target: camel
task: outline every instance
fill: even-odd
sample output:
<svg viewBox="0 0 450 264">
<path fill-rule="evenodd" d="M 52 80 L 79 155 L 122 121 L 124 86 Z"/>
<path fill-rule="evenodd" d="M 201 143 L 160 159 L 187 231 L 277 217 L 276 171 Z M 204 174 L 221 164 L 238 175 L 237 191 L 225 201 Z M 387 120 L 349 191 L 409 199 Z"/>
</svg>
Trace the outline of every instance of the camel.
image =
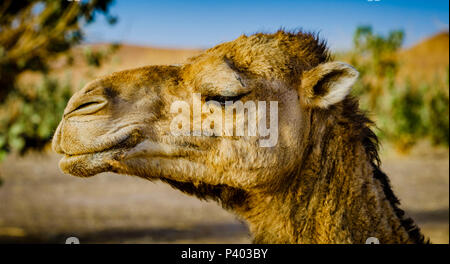
<svg viewBox="0 0 450 264">
<path fill-rule="evenodd" d="M 202 199 L 213 200 L 247 222 L 254 243 L 365 243 L 368 238 L 376 238 L 381 243 L 425 243 L 419 228 L 399 207 L 399 201 L 393 193 L 388 178 L 380 169 L 377 137 L 370 128 L 374 125 L 359 108 L 357 99 L 350 95 L 351 88 L 358 77 L 358 71 L 350 65 L 332 60 L 326 44 L 315 33 L 301 32 L 288 32 L 281 30 L 271 34 L 259 33 L 249 36 L 243 35 L 235 40 L 215 46 L 179 65 L 149 66 L 113 73 L 90 82 L 70 99 L 52 141 L 53 150 L 63 155 L 59 165 L 63 172 L 80 177 L 87 177 L 106 172 L 137 176 L 151 181 L 160 180 L 185 193 Z M 174 135 L 171 131 L 171 122 L 181 112 L 170 109 L 174 102 L 182 101 L 191 106 L 197 99 L 202 105 L 211 100 L 209 111 L 222 111 L 226 102 L 278 101 L 277 117 L 278 137 L 275 146 L 261 147 L 259 141 L 264 135 L 209 135 L 189 133 Z M 234 111 L 234 122 L 242 121 L 248 127 L 245 112 Z M 192 111 L 187 111 L 187 118 L 193 120 Z M 196 124 L 188 124 L 192 132 Z M 266 115 L 266 124 L 273 118 Z M 201 112 L 201 118 L 208 113 Z"/>
</svg>

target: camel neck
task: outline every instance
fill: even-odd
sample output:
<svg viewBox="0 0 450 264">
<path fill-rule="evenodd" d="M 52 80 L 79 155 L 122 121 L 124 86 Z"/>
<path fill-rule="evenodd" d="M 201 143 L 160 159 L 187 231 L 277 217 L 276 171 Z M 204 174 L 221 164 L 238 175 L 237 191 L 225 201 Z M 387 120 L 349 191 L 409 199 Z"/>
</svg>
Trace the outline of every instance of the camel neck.
<svg viewBox="0 0 450 264">
<path fill-rule="evenodd" d="M 310 146 L 302 159 L 307 161 L 292 175 L 285 176 L 290 182 L 285 189 L 272 190 L 249 195 L 248 210 L 241 213 L 247 220 L 256 243 L 365 243 L 367 238 L 376 237 L 382 243 L 407 243 L 418 242 L 422 239 L 418 229 L 411 231 L 415 226 L 402 216 L 403 212 L 396 205 L 397 201 L 390 188 L 388 181 L 385 176 L 372 161 L 365 146 L 354 138 L 341 136 L 335 131 L 328 136 L 324 136 L 318 145 Z M 418 237 L 411 239 L 411 232 Z"/>
</svg>

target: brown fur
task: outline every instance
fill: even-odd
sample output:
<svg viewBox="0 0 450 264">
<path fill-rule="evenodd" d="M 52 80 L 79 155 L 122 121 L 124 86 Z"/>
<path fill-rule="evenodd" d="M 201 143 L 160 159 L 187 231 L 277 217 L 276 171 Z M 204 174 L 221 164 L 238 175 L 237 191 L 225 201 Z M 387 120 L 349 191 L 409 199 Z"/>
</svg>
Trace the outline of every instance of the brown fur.
<svg viewBox="0 0 450 264">
<path fill-rule="evenodd" d="M 274 34 L 257 34 L 250 36 L 242 36 L 234 41 L 219 45 L 179 66 L 153 66 L 120 72 L 98 79 L 73 96 L 66 109 L 65 115 L 55 134 L 53 146 L 56 151 L 65 155 L 60 164 L 63 171 L 82 177 L 91 176 L 104 171 L 110 171 L 137 176 L 152 180 L 159 179 L 184 192 L 205 199 L 215 200 L 247 221 L 256 243 L 364 243 L 368 237 L 377 237 L 381 243 L 423 243 L 423 237 L 410 219 L 405 218 L 391 189 L 387 177 L 380 171 L 377 150 L 377 139 L 369 127 L 372 123 L 359 111 L 357 101 L 347 95 L 358 73 L 351 66 L 331 61 L 325 45 L 315 35 L 301 32 L 291 33 L 280 31 Z M 279 101 L 279 140 L 275 147 L 261 148 L 258 144 L 258 137 L 217 136 L 213 137 L 171 136 L 169 125 L 174 116 L 169 109 L 172 102 L 182 100 L 192 103 L 192 93 L 201 93 L 203 100 L 231 95 L 238 96 L 244 102 L 248 100 Z"/>
</svg>

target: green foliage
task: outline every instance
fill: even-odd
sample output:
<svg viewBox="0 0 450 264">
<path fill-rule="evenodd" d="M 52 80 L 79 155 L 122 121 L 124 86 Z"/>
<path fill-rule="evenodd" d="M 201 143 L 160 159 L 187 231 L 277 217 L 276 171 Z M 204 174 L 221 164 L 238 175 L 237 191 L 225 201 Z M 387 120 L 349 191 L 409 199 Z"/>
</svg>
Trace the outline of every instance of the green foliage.
<svg viewBox="0 0 450 264">
<path fill-rule="evenodd" d="M 377 58 L 378 59 L 382 58 L 386 52 L 394 52 L 398 50 L 401 46 L 403 42 L 404 36 L 403 31 L 399 30 L 390 31 L 387 36 L 383 36 L 378 34 L 375 34 L 371 26 L 361 26 L 356 29 L 354 34 L 353 41 L 355 47 L 358 52 L 362 52 L 361 56 L 362 55 L 369 54 L 373 59 Z"/>
<path fill-rule="evenodd" d="M 442 145 L 449 146 L 449 78 L 449 72 L 447 67 L 447 73 L 445 87 L 440 87 L 437 81 L 433 86 L 425 87 L 424 91 L 426 90 L 431 92 L 425 98 L 425 113 L 426 135 L 430 136 L 433 143 L 437 145 Z"/>
<path fill-rule="evenodd" d="M 9 151 L 16 151 L 22 153 L 29 149 L 40 149 L 51 140 L 53 134 L 61 118 L 64 109 L 71 95 L 71 90 L 69 85 L 62 85 L 56 80 L 49 79 L 45 76 L 41 83 L 33 89 L 35 93 L 30 94 L 28 89 L 28 93 L 17 90 L 10 94 L 6 100 L 0 116 L 0 161 Z"/>
<path fill-rule="evenodd" d="M 379 99 L 383 92 L 383 88 L 387 83 L 391 82 L 395 76 L 398 66 L 395 54 L 402 45 L 404 37 L 404 33 L 399 30 L 390 31 L 387 36 L 375 34 L 370 26 L 361 26 L 356 29 L 353 40 L 354 46 L 353 52 L 351 55 L 351 63 L 357 66 L 361 76 L 360 81 L 354 86 L 356 95 L 366 95 L 365 106 L 370 109 L 378 108 Z"/>
<path fill-rule="evenodd" d="M 433 144 L 440 145 L 449 146 L 449 96 L 441 86 L 436 82 L 432 84 L 425 84 L 418 89 L 407 82 L 406 86 L 398 92 L 394 93 L 390 104 L 391 112 L 391 120 L 392 122 L 390 126 L 385 126 L 385 130 L 389 133 L 390 139 L 394 141 L 398 147 L 406 149 L 415 144 L 418 139 L 425 138 L 430 139 Z M 448 83 L 446 89 L 448 92 Z"/>
<path fill-rule="evenodd" d="M 115 24 L 116 18 L 108 15 L 108 8 L 113 0 L 68 1 L 36 0 L 19 1 L 15 0 L 2 0 L 0 4 L 0 102 L 4 101 L 8 94 L 15 89 L 17 76 L 21 73 L 28 70 L 46 73 L 49 69 L 48 62 L 52 59 L 68 50 L 74 45 L 79 43 L 84 39 L 83 26 L 94 21 L 98 13 L 105 15 L 110 24 Z"/>
<path fill-rule="evenodd" d="M 415 144 L 417 138 L 423 136 L 426 130 L 423 113 L 424 107 L 423 95 L 424 91 L 414 89 L 408 81 L 406 85 L 403 89 L 398 90 L 394 89 L 392 91 L 393 95 L 389 107 L 391 109 L 389 118 L 392 122 L 389 126 L 385 126 L 385 131 L 396 144 L 403 149 L 406 149 Z"/>
</svg>

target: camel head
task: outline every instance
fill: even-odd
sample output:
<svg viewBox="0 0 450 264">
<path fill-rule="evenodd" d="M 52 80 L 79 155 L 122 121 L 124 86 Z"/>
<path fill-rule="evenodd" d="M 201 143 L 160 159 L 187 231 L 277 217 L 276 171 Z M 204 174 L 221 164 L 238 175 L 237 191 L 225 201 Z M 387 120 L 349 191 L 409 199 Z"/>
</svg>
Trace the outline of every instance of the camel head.
<svg viewBox="0 0 450 264">
<path fill-rule="evenodd" d="M 214 199 L 246 220 L 257 243 L 364 243 L 368 237 L 376 237 L 383 243 L 423 243 L 424 239 L 419 230 L 398 206 L 398 200 L 391 190 L 388 178 L 378 167 L 377 138 L 370 128 L 371 121 L 359 110 L 357 101 L 347 95 L 359 74 L 354 68 L 344 63 L 332 61 L 325 45 L 312 34 L 279 32 L 272 34 L 258 34 L 240 37 L 232 42 L 224 43 L 210 49 L 180 65 L 168 66 L 149 66 L 115 73 L 95 80 L 72 96 L 53 138 L 53 150 L 64 155 L 59 164 L 63 172 L 86 178 L 107 171 L 166 182 L 175 188 L 203 199 Z"/>
<path fill-rule="evenodd" d="M 181 65 L 165 66 L 151 66 L 118 72 L 91 82 L 73 95 L 69 102 L 53 139 L 53 150 L 64 155 L 59 165 L 63 171 L 76 176 L 85 177 L 108 171 L 151 179 L 159 179 L 180 187 L 186 182 L 194 186 L 224 186 L 245 191 L 276 186 L 300 165 L 304 150 L 309 140 L 308 136 L 311 126 L 311 112 L 316 110 L 324 113 L 345 99 L 358 75 L 357 71 L 347 64 L 331 61 L 325 45 L 310 33 L 288 33 L 281 31 L 274 34 L 257 34 L 250 36 L 242 36 L 231 42 L 221 44 L 204 52 Z M 242 103 L 243 111 L 238 111 L 237 103 Z M 241 127 L 245 133 L 237 132 Z"/>
</svg>

